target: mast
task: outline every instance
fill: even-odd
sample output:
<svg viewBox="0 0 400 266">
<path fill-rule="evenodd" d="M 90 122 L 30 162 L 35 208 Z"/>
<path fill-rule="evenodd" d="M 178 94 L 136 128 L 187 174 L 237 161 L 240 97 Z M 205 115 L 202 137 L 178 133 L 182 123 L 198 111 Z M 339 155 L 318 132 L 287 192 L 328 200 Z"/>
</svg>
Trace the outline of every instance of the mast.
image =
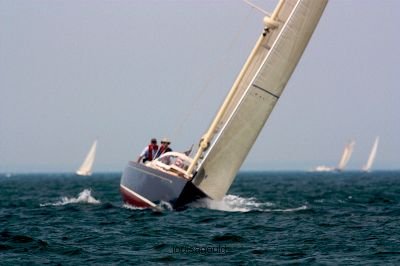
<svg viewBox="0 0 400 266">
<path fill-rule="evenodd" d="M 218 112 L 207 131 L 200 140 L 199 147 L 193 161 L 189 167 L 187 171 L 187 175 L 191 176 L 194 169 L 196 165 L 200 158 L 210 145 L 210 140 L 214 137 L 217 127 L 233 100 L 238 91 L 239 85 L 243 78 L 250 65 L 256 54 L 264 38 L 269 30 L 277 27 L 279 24 L 275 19 L 282 5 L 285 0 L 280 0 L 277 7 L 271 17 L 266 16 L 264 19 L 265 27 L 263 33 L 259 38 L 241 70 L 224 101 Z"/>
<path fill-rule="evenodd" d="M 221 120 L 222 116 L 225 114 L 227 109 L 232 101 L 233 97 L 237 90 L 239 82 L 241 81 L 255 53 L 262 42 L 263 36 L 261 36 L 258 40 L 244 66 L 240 72 L 235 82 L 224 101 L 206 133 L 204 134 L 199 143 L 199 147 L 193 160 L 187 171 L 187 176 L 191 176 L 193 171 L 197 164 L 200 158 L 207 149 L 209 148 L 211 140 L 215 134 L 216 129 Z"/>
<path fill-rule="evenodd" d="M 237 172 L 247 155 L 273 109 L 296 66 L 319 20 L 328 0 L 281 0 L 270 17 L 264 17 L 264 28 L 255 46 L 233 85 L 224 102 L 208 129 L 200 141 L 198 150 L 191 165 L 186 172 L 189 177 L 196 173 L 192 181 L 195 185 L 212 198 L 221 198 L 228 190 Z"/>
<path fill-rule="evenodd" d="M 263 40 L 267 33 L 272 29 L 276 28 L 280 24 L 275 19 L 285 0 L 280 0 L 271 17 L 266 16 L 264 19 L 265 28 L 262 34 L 259 38 L 244 65 L 241 70 L 232 87 L 215 117 L 209 128 L 200 140 L 199 147 L 191 165 L 189 167 L 187 171 L 187 175 L 191 176 L 194 169 L 200 158 L 203 154 L 210 146 L 210 142 L 214 136 L 218 125 L 220 123 L 223 116 L 227 111 L 234 98 L 238 91 L 238 87 L 255 56 L 261 45 Z"/>
</svg>

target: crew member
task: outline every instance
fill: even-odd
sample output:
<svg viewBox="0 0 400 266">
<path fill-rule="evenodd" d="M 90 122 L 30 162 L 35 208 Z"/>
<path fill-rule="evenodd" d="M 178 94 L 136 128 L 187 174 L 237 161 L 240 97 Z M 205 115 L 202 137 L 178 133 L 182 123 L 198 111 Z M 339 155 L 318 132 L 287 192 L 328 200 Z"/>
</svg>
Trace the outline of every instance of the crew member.
<svg viewBox="0 0 400 266">
<path fill-rule="evenodd" d="M 137 161 L 139 164 L 140 162 L 144 163 L 147 161 L 151 161 L 156 158 L 156 155 L 159 150 L 158 149 L 157 140 L 156 138 L 152 138 L 150 144 L 144 148 L 142 152 L 138 158 Z"/>
<path fill-rule="evenodd" d="M 168 138 L 163 138 L 161 141 L 160 149 L 159 150 L 156 155 L 156 158 L 167 152 L 171 152 L 172 150 L 169 146 L 171 143 Z"/>
</svg>

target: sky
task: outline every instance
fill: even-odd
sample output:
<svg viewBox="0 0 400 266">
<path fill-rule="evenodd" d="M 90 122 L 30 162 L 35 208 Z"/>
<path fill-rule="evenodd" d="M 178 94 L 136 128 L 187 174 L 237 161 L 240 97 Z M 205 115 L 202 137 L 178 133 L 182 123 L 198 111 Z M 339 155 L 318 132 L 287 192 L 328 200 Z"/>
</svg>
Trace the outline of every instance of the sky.
<svg viewBox="0 0 400 266">
<path fill-rule="evenodd" d="M 262 30 L 263 14 L 240 0 L 199 1 L 123 0 L 108 1 L 52 0 L 0 0 L 0 172 L 74 172 L 80 165 L 94 140 L 98 138 L 98 148 L 94 171 L 122 171 L 128 160 L 135 159 L 151 138 L 170 137 L 173 150 L 185 150 L 199 141 L 231 86 Z M 400 73 L 399 0 L 330 0 L 316 30 L 281 98 L 243 165 L 241 170 L 308 170 L 318 165 L 336 166 L 346 143 L 353 138 L 356 142 L 354 152 L 347 168 L 359 170 L 366 162 L 375 137 L 381 136 L 374 169 L 400 169 L 400 93 L 398 80 Z M 274 10 L 277 0 L 251 1 L 268 11 Z"/>
</svg>

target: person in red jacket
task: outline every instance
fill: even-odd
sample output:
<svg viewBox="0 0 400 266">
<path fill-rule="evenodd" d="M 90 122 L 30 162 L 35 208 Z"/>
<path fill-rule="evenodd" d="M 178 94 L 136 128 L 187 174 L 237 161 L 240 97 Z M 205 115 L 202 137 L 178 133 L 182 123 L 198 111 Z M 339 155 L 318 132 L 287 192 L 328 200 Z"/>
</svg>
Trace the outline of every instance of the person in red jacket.
<svg viewBox="0 0 400 266">
<path fill-rule="evenodd" d="M 172 150 L 169 146 L 171 143 L 168 138 L 163 138 L 161 141 L 160 149 L 158 151 L 156 155 L 156 159 L 157 158 L 161 155 L 167 152 L 171 152 Z"/>
<path fill-rule="evenodd" d="M 147 161 L 151 161 L 156 158 L 156 155 L 159 149 L 158 150 L 157 140 L 156 138 L 152 138 L 150 144 L 144 148 L 137 160 L 138 163 L 144 163 Z"/>
</svg>

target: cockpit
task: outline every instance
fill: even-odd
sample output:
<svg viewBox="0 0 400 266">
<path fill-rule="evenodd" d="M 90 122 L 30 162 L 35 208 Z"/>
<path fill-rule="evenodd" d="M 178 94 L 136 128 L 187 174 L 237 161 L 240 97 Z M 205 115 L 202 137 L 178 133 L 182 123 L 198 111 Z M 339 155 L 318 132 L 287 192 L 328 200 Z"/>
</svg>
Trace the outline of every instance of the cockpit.
<svg viewBox="0 0 400 266">
<path fill-rule="evenodd" d="M 189 179 L 189 178 L 186 174 L 186 170 L 188 169 L 190 164 L 192 163 L 193 159 L 182 153 L 176 152 L 168 152 L 161 155 L 161 156 L 154 160 L 146 163 L 147 166 L 155 169 L 159 169 L 160 170 L 168 173 L 171 174 Z"/>
</svg>

